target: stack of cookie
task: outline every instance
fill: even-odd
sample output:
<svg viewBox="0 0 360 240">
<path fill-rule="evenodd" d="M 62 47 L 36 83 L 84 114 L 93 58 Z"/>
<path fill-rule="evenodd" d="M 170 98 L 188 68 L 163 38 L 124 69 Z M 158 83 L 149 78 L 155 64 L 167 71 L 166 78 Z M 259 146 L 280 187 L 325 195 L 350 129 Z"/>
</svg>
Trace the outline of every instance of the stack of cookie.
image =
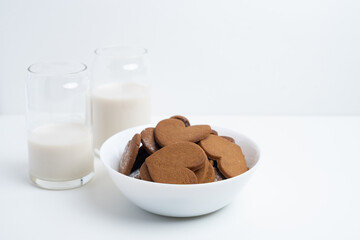
<svg viewBox="0 0 360 240">
<path fill-rule="evenodd" d="M 135 134 L 126 146 L 120 161 L 119 170 L 120 173 L 144 180 L 162 183 L 179 184 L 192 184 L 213 182 L 240 175 L 248 170 L 245 159 L 240 146 L 235 143 L 233 138 L 226 136 L 218 136 L 217 132 L 208 125 L 197 125 L 191 126 L 189 120 L 182 116 L 177 115 L 159 122 L 155 128 L 146 128 L 139 134 Z"/>
</svg>

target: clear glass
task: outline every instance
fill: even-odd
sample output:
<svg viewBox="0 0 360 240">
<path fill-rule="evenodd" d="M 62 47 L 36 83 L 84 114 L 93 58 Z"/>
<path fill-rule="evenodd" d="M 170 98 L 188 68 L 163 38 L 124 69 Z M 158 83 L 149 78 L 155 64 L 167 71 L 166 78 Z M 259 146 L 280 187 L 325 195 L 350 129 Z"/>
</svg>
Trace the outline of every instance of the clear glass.
<svg viewBox="0 0 360 240">
<path fill-rule="evenodd" d="M 151 103 L 150 84 L 146 76 L 145 56 L 147 52 L 146 49 L 138 47 L 112 46 L 96 49 L 93 70 L 91 100 L 92 106 L 92 126 L 94 138 L 94 143 L 95 153 L 98 154 L 100 148 L 106 139 L 118 132 L 125 129 L 139 125 L 146 124 L 151 122 Z"/>
<path fill-rule="evenodd" d="M 31 180 L 39 187 L 49 189 L 68 189 L 81 186 L 89 182 L 94 174 L 94 162 L 92 137 L 89 114 L 89 82 L 86 72 L 87 66 L 79 63 L 57 62 L 50 63 L 41 63 L 31 65 L 28 69 L 29 74 L 26 85 L 27 105 L 27 119 L 28 141 L 29 165 L 29 172 Z"/>
</svg>

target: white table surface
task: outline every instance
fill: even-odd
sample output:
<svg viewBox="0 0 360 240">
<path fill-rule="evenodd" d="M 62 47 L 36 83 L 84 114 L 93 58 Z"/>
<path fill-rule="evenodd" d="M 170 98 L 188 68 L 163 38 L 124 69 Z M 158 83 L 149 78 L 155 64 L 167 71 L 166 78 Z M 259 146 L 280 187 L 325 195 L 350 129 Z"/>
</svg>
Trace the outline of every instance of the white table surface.
<svg viewBox="0 0 360 240">
<path fill-rule="evenodd" d="M 232 204 L 215 213 L 200 217 L 190 218 L 171 218 L 158 216 L 144 211 L 131 204 L 117 189 L 105 171 L 99 159 L 95 160 L 96 173 L 94 179 L 87 185 L 77 189 L 62 191 L 42 190 L 32 185 L 28 177 L 27 152 L 25 128 L 25 119 L 21 116 L 0 116 L 0 240 L 15 239 L 147 239 L 280 239 L 360 239 L 360 117 L 273 117 L 215 116 L 189 117 L 191 121 L 224 126 L 235 129 L 254 139 L 262 149 L 261 164 L 247 186 Z"/>
</svg>

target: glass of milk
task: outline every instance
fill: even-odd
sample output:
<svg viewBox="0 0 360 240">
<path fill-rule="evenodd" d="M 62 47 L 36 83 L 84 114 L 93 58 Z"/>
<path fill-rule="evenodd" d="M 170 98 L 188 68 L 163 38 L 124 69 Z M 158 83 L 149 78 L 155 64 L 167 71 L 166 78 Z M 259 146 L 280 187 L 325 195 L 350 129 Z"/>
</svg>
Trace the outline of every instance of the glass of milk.
<svg viewBox="0 0 360 240">
<path fill-rule="evenodd" d="M 94 164 L 92 134 L 90 124 L 89 105 L 89 81 L 86 75 L 86 65 L 80 63 L 58 62 L 53 62 L 49 63 L 40 63 L 31 65 L 28 69 L 29 75 L 26 86 L 27 102 L 27 109 L 28 149 L 30 178 L 38 187 L 49 189 L 68 189 L 78 187 L 83 185 L 90 181 L 94 174 Z"/>
<path fill-rule="evenodd" d="M 144 56 L 148 53 L 146 49 L 138 47 L 114 46 L 108 46 L 96 50 L 93 68 L 91 100 L 92 108 L 92 125 L 94 140 L 94 145 L 95 153 L 98 154 L 99 149 L 106 139 L 118 132 L 125 129 L 139 125 L 150 123 L 151 119 L 151 97 L 148 79 L 146 77 L 146 69 L 144 61 Z"/>
</svg>

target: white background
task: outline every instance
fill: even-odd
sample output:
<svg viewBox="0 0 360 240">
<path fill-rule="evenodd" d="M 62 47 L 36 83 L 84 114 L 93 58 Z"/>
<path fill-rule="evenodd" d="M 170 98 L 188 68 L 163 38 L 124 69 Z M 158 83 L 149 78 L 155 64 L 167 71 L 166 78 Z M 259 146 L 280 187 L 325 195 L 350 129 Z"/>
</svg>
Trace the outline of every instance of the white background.
<svg viewBox="0 0 360 240">
<path fill-rule="evenodd" d="M 296 1 L 280 0 L 204 1 L 128 0 L 76 1 L 72 0 L 52 1 L 0 0 L 0 114 L 24 113 L 24 84 L 27 76 L 26 69 L 31 63 L 44 60 L 65 59 L 84 62 L 91 65 L 94 48 L 110 44 L 140 45 L 149 48 L 148 62 L 149 73 L 154 89 L 154 114 L 314 114 L 319 115 L 360 114 L 360 2 L 341 0 L 308 0 Z"/>
</svg>

